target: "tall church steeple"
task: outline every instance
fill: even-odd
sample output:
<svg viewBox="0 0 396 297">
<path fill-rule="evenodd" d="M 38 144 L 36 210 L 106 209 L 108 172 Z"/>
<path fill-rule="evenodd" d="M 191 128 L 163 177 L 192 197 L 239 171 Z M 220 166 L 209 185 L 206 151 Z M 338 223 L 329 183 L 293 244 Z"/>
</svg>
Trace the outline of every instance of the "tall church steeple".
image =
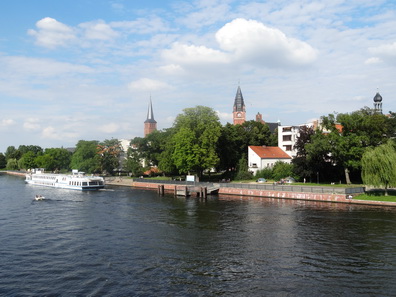
<svg viewBox="0 0 396 297">
<path fill-rule="evenodd" d="M 152 132 L 156 130 L 157 130 L 157 123 L 154 118 L 153 110 L 152 105 L 151 97 L 150 95 L 150 100 L 148 108 L 147 117 L 146 121 L 144 123 L 144 137 L 145 137 Z"/>
<path fill-rule="evenodd" d="M 242 124 L 245 122 L 246 118 L 246 113 L 244 101 L 240 86 L 238 84 L 238 87 L 234 102 L 233 111 L 233 123 L 234 125 L 238 124 Z"/>
</svg>

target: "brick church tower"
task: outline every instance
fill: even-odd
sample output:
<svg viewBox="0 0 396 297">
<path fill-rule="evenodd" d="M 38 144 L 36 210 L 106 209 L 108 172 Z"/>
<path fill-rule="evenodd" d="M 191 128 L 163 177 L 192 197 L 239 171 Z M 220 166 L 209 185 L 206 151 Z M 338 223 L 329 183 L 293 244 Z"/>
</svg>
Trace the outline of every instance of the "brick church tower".
<svg viewBox="0 0 396 297">
<path fill-rule="evenodd" d="M 148 108 L 147 117 L 146 121 L 144 123 L 144 137 L 145 137 L 152 132 L 156 130 L 157 130 L 157 122 L 155 121 L 153 111 L 151 98 L 150 96 L 150 100 Z"/>
<path fill-rule="evenodd" d="M 241 90 L 240 86 L 238 86 L 237 92 L 235 98 L 233 109 L 233 125 L 242 124 L 246 121 L 246 113 L 244 101 Z"/>
</svg>

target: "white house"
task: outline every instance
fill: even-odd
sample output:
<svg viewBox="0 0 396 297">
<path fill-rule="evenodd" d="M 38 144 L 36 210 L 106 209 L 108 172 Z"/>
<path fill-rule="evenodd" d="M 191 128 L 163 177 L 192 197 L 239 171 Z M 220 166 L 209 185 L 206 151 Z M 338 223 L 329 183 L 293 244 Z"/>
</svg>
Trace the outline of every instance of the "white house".
<svg viewBox="0 0 396 297">
<path fill-rule="evenodd" d="M 248 146 L 248 159 L 249 171 L 253 172 L 255 175 L 257 171 L 266 168 L 272 168 L 277 161 L 281 161 L 287 163 L 291 163 L 291 157 L 279 147 L 257 146 Z"/>
<path fill-rule="evenodd" d="M 316 129 L 318 126 L 318 121 L 316 120 L 311 123 L 304 124 L 295 126 L 279 126 L 278 129 L 278 147 L 279 147 L 289 155 L 289 156 L 294 157 L 297 155 L 297 151 L 294 148 L 295 145 L 299 136 L 300 128 L 304 126 L 309 127 L 313 127 L 311 128 Z"/>
</svg>

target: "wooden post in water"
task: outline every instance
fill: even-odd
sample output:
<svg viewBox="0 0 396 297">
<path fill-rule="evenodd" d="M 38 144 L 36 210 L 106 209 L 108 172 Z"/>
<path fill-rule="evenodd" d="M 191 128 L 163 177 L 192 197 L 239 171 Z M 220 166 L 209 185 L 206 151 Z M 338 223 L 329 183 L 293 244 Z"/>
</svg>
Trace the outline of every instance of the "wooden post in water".
<svg viewBox="0 0 396 297">
<path fill-rule="evenodd" d="M 158 185 L 158 194 L 162 196 L 164 195 L 164 185 Z"/>
<path fill-rule="evenodd" d="M 203 197 L 206 201 L 207 197 L 207 187 L 204 187 L 203 190 L 202 198 Z"/>
<path fill-rule="evenodd" d="M 177 185 L 175 185 L 174 188 L 174 195 L 176 198 L 177 194 Z"/>
</svg>

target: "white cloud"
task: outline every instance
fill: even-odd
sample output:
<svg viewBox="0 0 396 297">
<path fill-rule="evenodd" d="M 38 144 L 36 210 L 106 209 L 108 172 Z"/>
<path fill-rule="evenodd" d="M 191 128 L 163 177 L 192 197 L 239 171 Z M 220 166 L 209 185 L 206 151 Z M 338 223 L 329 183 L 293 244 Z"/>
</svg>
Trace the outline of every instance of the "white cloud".
<svg viewBox="0 0 396 297">
<path fill-rule="evenodd" d="M 302 41 L 288 37 L 278 29 L 270 28 L 259 22 L 254 20 L 241 19 L 236 19 L 222 27 L 216 34 L 216 39 L 222 49 L 233 54 L 234 59 L 251 64 L 258 64 L 270 67 L 297 66 L 305 65 L 313 63 L 317 57 L 317 51 L 308 44 Z"/>
<path fill-rule="evenodd" d="M 118 124 L 114 123 L 109 123 L 105 125 L 104 125 L 101 126 L 100 129 L 102 132 L 109 134 L 110 133 L 114 133 L 118 131 L 120 127 Z"/>
<path fill-rule="evenodd" d="M 0 56 L 0 64 L 2 68 L 7 70 L 9 76 L 11 72 L 14 75 L 19 74 L 25 76 L 31 75 L 35 77 L 52 77 L 63 74 L 70 73 L 92 73 L 92 69 L 90 67 L 83 65 L 77 65 L 69 63 L 61 62 L 49 59 L 35 58 L 20 56 L 12 56 L 4 57 Z"/>
<path fill-rule="evenodd" d="M 185 64 L 196 64 L 200 65 L 203 63 L 219 63 L 223 64 L 229 62 L 227 55 L 223 52 L 202 46 L 189 45 L 178 43 L 174 43 L 171 48 L 171 49 L 163 51 L 162 56 L 167 60 L 173 61 L 174 63 Z"/>
<path fill-rule="evenodd" d="M 59 129 L 55 129 L 54 127 L 50 126 L 43 129 L 41 134 L 42 138 L 46 139 L 50 139 L 61 140 L 63 137 L 64 139 L 64 134 L 59 131 Z"/>
<path fill-rule="evenodd" d="M 394 43 L 380 45 L 376 47 L 373 47 L 369 48 L 369 52 L 370 52 L 375 55 L 378 60 L 381 60 L 393 63 L 396 63 L 396 42 L 392 42 Z"/>
<path fill-rule="evenodd" d="M 0 123 L 0 128 L 8 128 L 16 124 L 16 122 L 12 119 L 2 119 Z"/>
<path fill-rule="evenodd" d="M 99 21 L 83 23 L 78 26 L 83 29 L 85 38 L 86 38 L 90 40 L 97 40 L 108 41 L 118 37 L 119 35 L 118 33 L 111 28 L 111 26 L 100 20 Z"/>
<path fill-rule="evenodd" d="M 36 24 L 37 30 L 29 29 L 28 34 L 36 38 L 36 44 L 48 48 L 55 48 L 59 46 L 67 45 L 67 43 L 76 38 L 74 30 L 70 27 L 60 22 L 55 19 L 48 17 L 39 20 Z"/>
<path fill-rule="evenodd" d="M 141 34 L 146 34 L 162 32 L 170 31 L 171 29 L 164 19 L 156 16 L 150 16 L 145 18 L 138 18 L 132 21 L 125 21 L 111 22 L 110 24 L 113 28 L 117 28 L 121 29 L 130 33 Z"/>
<path fill-rule="evenodd" d="M 33 131 L 37 131 L 41 128 L 40 121 L 39 119 L 35 118 L 29 118 L 24 122 L 23 127 L 25 130 L 33 132 Z"/>
<path fill-rule="evenodd" d="M 368 59 L 365 61 L 365 64 L 377 64 L 382 62 L 382 60 L 380 58 L 376 57 L 372 57 Z"/>
<path fill-rule="evenodd" d="M 218 30 L 215 36 L 217 42 L 221 50 L 207 47 L 203 45 L 190 45 L 177 42 L 173 43 L 170 49 L 167 49 L 162 52 L 163 59 L 173 65 L 178 65 L 183 68 L 191 66 L 220 65 L 228 66 L 233 65 L 247 65 L 251 67 L 261 66 L 273 68 L 283 68 L 303 66 L 312 64 L 317 58 L 317 51 L 307 43 L 293 38 L 288 37 L 280 30 L 267 27 L 262 23 L 253 20 L 235 19 Z"/>
<path fill-rule="evenodd" d="M 171 86 L 164 82 L 147 78 L 143 78 L 138 80 L 130 82 L 127 87 L 131 90 L 149 91 L 153 91 L 161 89 L 169 89 L 172 87 Z"/>
<path fill-rule="evenodd" d="M 41 137 L 44 139 L 56 140 L 60 140 L 65 142 L 78 139 L 81 135 L 80 134 L 75 132 L 65 131 L 63 126 L 58 123 L 53 123 L 57 126 L 49 126 L 44 128 L 41 132 Z"/>
<path fill-rule="evenodd" d="M 185 72 L 181 66 L 176 64 L 170 64 L 168 65 L 162 66 L 158 68 L 159 71 L 165 74 L 172 75 L 176 75 L 185 73 Z"/>
<path fill-rule="evenodd" d="M 224 122 L 230 121 L 234 118 L 233 117 L 232 113 L 229 113 L 217 111 L 216 112 L 221 122 L 222 121 L 226 121 Z"/>
</svg>

